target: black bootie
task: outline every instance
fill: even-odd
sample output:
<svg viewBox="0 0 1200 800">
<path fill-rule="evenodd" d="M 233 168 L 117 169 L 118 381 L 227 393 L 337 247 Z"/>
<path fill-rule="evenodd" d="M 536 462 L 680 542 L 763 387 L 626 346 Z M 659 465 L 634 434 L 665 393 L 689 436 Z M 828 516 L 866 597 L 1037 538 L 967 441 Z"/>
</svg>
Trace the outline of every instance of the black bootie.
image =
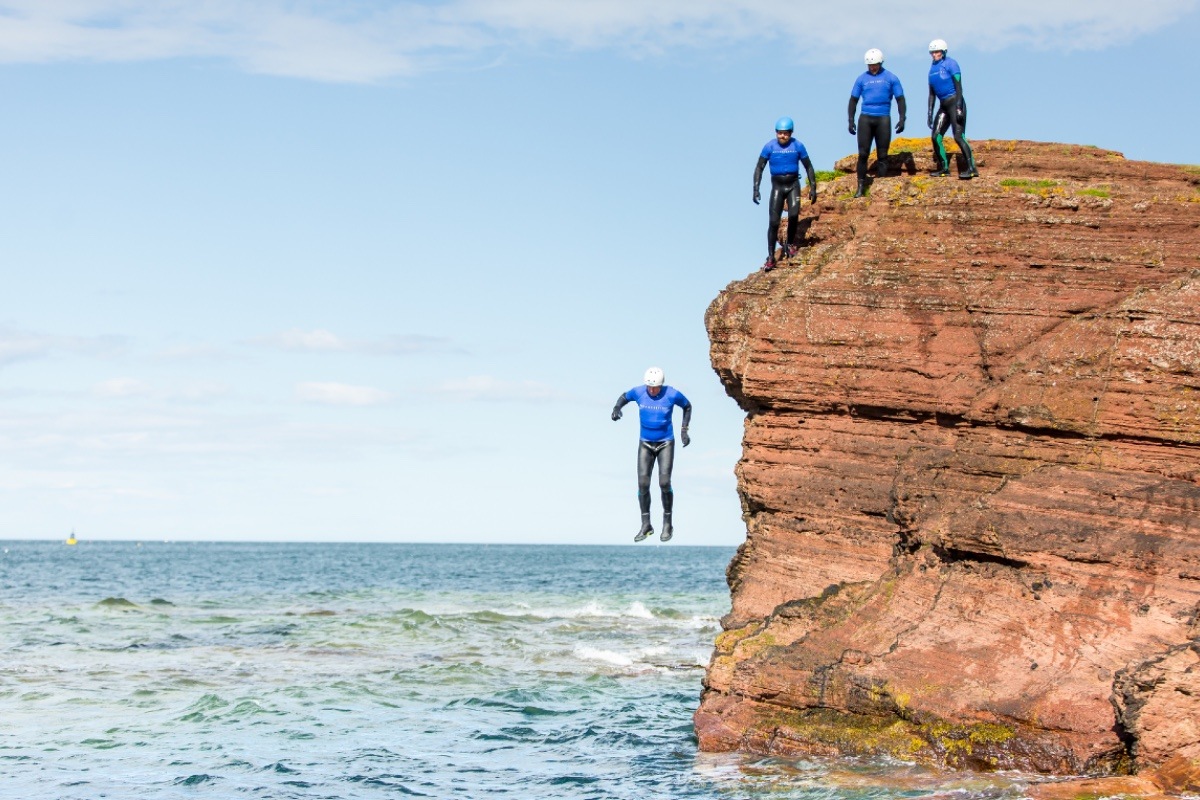
<svg viewBox="0 0 1200 800">
<path fill-rule="evenodd" d="M 649 491 L 639 491 L 639 503 L 641 514 L 641 528 L 634 538 L 634 542 L 640 542 L 654 533 L 650 520 L 650 496 Z"/>
<path fill-rule="evenodd" d="M 887 176 L 888 172 L 888 161 L 880 159 L 877 163 L 877 170 L 876 174 L 877 178 L 883 178 Z"/>
<path fill-rule="evenodd" d="M 660 536 L 660 541 L 665 542 L 670 541 L 673 535 L 672 517 L 673 505 L 673 491 L 669 488 L 662 489 L 662 499 L 664 508 L 663 521 L 663 527 Z"/>
<path fill-rule="evenodd" d="M 857 189 L 854 195 L 855 199 L 856 198 L 864 197 L 866 193 L 866 184 L 865 180 L 859 179 L 857 185 Z"/>
<path fill-rule="evenodd" d="M 935 150 L 934 158 L 936 169 L 930 172 L 929 175 L 933 177 L 946 177 L 950 175 L 950 172 L 948 166 L 948 155 L 944 160 Z"/>
<path fill-rule="evenodd" d="M 642 514 L 642 523 L 639 532 L 635 535 L 634 540 L 636 543 L 642 541 L 653 534 L 654 532 L 650 519 L 649 512 Z"/>
</svg>

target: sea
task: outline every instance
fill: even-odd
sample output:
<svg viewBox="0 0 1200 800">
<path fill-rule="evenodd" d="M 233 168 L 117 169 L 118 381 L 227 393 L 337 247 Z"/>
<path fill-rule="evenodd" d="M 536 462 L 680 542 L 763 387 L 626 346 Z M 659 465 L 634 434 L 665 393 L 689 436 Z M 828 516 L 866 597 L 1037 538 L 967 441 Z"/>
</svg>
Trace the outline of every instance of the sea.
<svg viewBox="0 0 1200 800">
<path fill-rule="evenodd" d="M 741 798 L 863 800 L 870 798 L 1021 798 L 1031 780 L 1023 775 L 945 773 L 895 761 L 790 759 L 698 752 L 692 721 L 721 616 L 730 610 L 725 571 L 734 549 L 671 545 L 577 546 L 131 542 L 59 542 L 0 540 L 0 797 L 31 799 L 320 798 Z"/>
</svg>

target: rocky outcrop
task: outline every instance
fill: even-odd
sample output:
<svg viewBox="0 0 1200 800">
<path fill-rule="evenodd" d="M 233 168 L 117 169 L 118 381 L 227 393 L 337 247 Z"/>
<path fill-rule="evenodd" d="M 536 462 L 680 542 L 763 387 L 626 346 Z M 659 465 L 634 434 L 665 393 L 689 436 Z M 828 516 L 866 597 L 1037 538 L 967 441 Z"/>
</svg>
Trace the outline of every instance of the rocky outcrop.
<svg viewBox="0 0 1200 800">
<path fill-rule="evenodd" d="M 713 367 L 747 415 L 738 479 L 748 537 L 727 570 L 733 604 L 717 642 L 694 723 L 703 750 L 889 755 L 963 768 L 1017 768 L 1056 774 L 1118 774 L 1159 767 L 1175 756 L 1200 765 L 1200 210 L 1200 169 L 1132 161 L 1098 148 L 1026 142 L 977 142 L 981 178 L 973 181 L 928 178 L 927 143 L 908 139 L 893 146 L 894 177 L 876 181 L 866 199 L 852 199 L 852 176 L 831 182 L 804 221 L 805 247 L 784 266 L 731 283 L 706 312 Z"/>
</svg>

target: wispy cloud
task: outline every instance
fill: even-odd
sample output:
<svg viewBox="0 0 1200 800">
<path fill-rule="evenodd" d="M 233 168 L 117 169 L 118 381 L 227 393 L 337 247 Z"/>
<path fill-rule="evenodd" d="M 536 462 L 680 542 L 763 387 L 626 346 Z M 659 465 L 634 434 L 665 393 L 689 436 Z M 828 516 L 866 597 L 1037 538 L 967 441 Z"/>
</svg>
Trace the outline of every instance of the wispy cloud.
<svg viewBox="0 0 1200 800">
<path fill-rule="evenodd" d="M 214 413 L 211 409 L 180 406 L 121 409 L 89 407 L 66 411 L 41 410 L 22 413 L 0 411 L 0 451 L 9 456 L 10 470 L 29 470 L 47 480 L 76 469 L 92 475 L 160 469 L 169 465 L 171 469 L 208 469 L 216 464 L 229 465 L 253 463 L 269 457 L 294 463 L 319 461 L 334 457 L 352 458 L 373 452 L 390 452 L 419 445 L 418 438 L 412 432 L 389 425 L 313 424 L 288 421 L 273 414 L 240 414 Z"/>
<path fill-rule="evenodd" d="M 0 366 L 24 360 L 29 360 L 49 357 L 58 354 L 70 354 L 100 356 L 112 355 L 123 347 L 124 341 L 117 337 L 79 337 L 50 335 L 0 328 Z"/>
<path fill-rule="evenodd" d="M 330 382 L 305 382 L 296 385 L 296 396 L 303 400 L 327 405 L 350 406 L 369 406 L 382 404 L 390 401 L 392 397 L 390 393 L 373 387 Z"/>
<path fill-rule="evenodd" d="M 576 399 L 571 395 L 551 385 L 532 381 L 505 381 L 489 376 L 473 376 L 461 380 L 449 381 L 433 387 L 431 391 L 450 400 L 465 402 L 497 402 L 512 401 L 535 402 L 550 402 Z"/>
<path fill-rule="evenodd" d="M 112 398 L 138 396 L 144 396 L 150 394 L 150 387 L 141 380 L 125 377 L 119 377 L 100 382 L 93 387 L 93 393 L 101 397 Z"/>
<path fill-rule="evenodd" d="M 306 330 L 292 329 L 249 341 L 248 344 L 297 353 L 338 353 L 388 356 L 427 353 L 462 352 L 447 339 L 421 335 L 398 335 L 369 340 L 348 339 L 323 329 Z"/>
<path fill-rule="evenodd" d="M 852 4 L 782 4 L 775 0 L 503 0 L 363 0 L 348 4 L 321 0 L 0 0 L 0 60 L 13 62 L 130 61 L 176 58 L 225 59 L 250 72 L 338 82 L 373 82 L 414 75 L 451 64 L 482 63 L 500 54 L 560 47 L 576 49 L 611 49 L 638 57 L 680 48 L 708 47 L 770 39 L 788 42 L 801 61 L 856 60 L 863 46 L 863 20 L 887 19 L 889 24 L 870 28 L 872 43 L 882 47 L 910 47 L 935 35 L 950 40 L 952 47 L 1094 49 L 1132 40 L 1168 25 L 1196 9 L 1198 0 L 1163 0 L 1140 4 L 1119 0 L 979 0 L 940 17 L 934 31 L 922 14 L 895 14 L 893 3 L 865 0 Z"/>
</svg>

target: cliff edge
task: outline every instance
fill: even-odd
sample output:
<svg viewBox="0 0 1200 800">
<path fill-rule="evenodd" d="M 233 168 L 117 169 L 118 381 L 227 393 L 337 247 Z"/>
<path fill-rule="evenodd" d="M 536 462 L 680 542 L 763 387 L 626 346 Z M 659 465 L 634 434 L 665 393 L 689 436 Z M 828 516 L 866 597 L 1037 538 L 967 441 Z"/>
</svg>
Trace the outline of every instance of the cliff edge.
<svg viewBox="0 0 1200 800">
<path fill-rule="evenodd" d="M 928 142 L 903 139 L 893 147 L 893 178 L 878 179 L 866 199 L 851 199 L 853 175 L 826 185 L 815 210 L 802 209 L 805 246 L 789 263 L 730 284 L 706 311 L 713 367 L 747 416 L 737 479 L 748 535 L 727 571 L 732 597 L 694 721 L 701 748 L 795 754 L 881 754 L 952 767 L 1104 775 L 1200 763 L 1200 169 L 1134 161 L 1093 147 L 1014 141 L 975 142 L 982 179 L 929 179 Z"/>
</svg>

